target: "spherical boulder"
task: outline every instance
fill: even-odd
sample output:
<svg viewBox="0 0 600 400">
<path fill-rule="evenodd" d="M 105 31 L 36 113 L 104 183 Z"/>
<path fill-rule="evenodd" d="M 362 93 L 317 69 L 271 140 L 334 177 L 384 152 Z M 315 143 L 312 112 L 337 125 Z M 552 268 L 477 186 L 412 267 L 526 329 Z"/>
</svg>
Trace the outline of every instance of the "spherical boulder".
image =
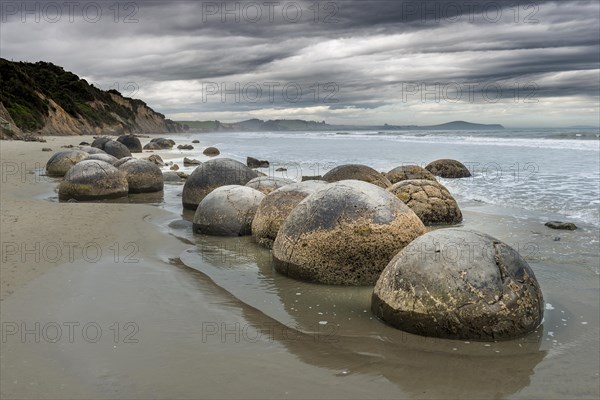
<svg viewBox="0 0 600 400">
<path fill-rule="evenodd" d="M 362 181 L 348 180 L 334 183 L 308 196 L 295 207 L 281 227 L 273 244 L 274 269 L 293 278 L 328 284 L 347 285 L 370 285 L 375 283 L 380 273 L 396 253 L 427 230 L 414 212 L 387 190 Z"/>
<path fill-rule="evenodd" d="M 384 270 L 375 286 L 372 298 L 372 310 L 374 314 L 388 324 L 402 330 L 419 335 L 453 339 L 490 341 L 517 338 L 535 330 L 542 321 L 544 304 L 541 290 L 532 270 L 516 251 L 504 243 L 488 235 L 471 231 L 455 229 L 440 229 L 428 233 L 418 238 L 401 251 Z"/>
<path fill-rule="evenodd" d="M 401 200 L 413 210 L 425 225 L 450 224 L 455 224 L 462 221 L 462 213 L 456 201 L 446 187 L 435 181 L 421 179 L 401 181 L 391 186 L 388 190 Z"/>
<path fill-rule="evenodd" d="M 112 155 L 118 159 L 126 157 L 131 157 L 131 153 L 127 147 L 123 144 L 116 141 L 112 140 L 105 143 L 103 149 L 106 153 Z"/>
<path fill-rule="evenodd" d="M 90 146 L 79 146 L 79 149 L 91 155 L 92 154 L 105 154 L 107 153 L 103 150 L 99 148 Z"/>
<path fill-rule="evenodd" d="M 98 160 L 106 162 L 114 166 L 114 165 L 120 160 L 115 157 L 111 155 L 107 154 L 91 154 L 85 159 L 88 160 Z"/>
<path fill-rule="evenodd" d="M 68 150 L 58 152 L 51 156 L 46 165 L 47 174 L 50 176 L 64 176 L 69 170 L 72 167 L 79 162 L 89 157 L 89 154 L 83 151 L 79 150 Z"/>
<path fill-rule="evenodd" d="M 397 183 L 401 181 L 415 179 L 424 179 L 433 181 L 437 181 L 436 180 L 435 176 L 425 169 L 419 166 L 415 165 L 405 165 L 393 169 L 386 174 L 386 178 L 393 184 Z"/>
<path fill-rule="evenodd" d="M 433 175 L 442 177 L 443 178 L 459 178 L 470 177 L 471 175 L 470 171 L 466 167 L 465 165 L 458 161 L 449 159 L 442 159 L 431 162 L 424 168 L 433 174 Z"/>
<path fill-rule="evenodd" d="M 118 167 L 128 181 L 129 193 L 144 193 L 155 192 L 163 190 L 164 183 L 163 178 L 163 174 L 159 167 L 153 163 L 149 161 L 141 159 L 133 159 L 124 163 Z"/>
<path fill-rule="evenodd" d="M 96 137 L 92 143 L 91 146 L 92 147 L 98 148 L 103 150 L 106 143 L 114 139 L 111 138 L 113 137 L 107 136 L 99 136 L 101 137 Z"/>
<path fill-rule="evenodd" d="M 391 186 L 391 182 L 382 174 L 370 167 L 358 164 L 348 164 L 339 166 L 331 170 L 324 175 L 323 175 L 322 179 L 328 182 L 335 182 L 343 180 L 358 180 L 367 182 L 378 186 L 384 188 Z"/>
<path fill-rule="evenodd" d="M 252 233 L 256 242 L 260 245 L 269 249 L 272 245 L 282 224 L 295 207 L 308 196 L 328 185 L 326 181 L 305 181 L 307 182 L 294 183 L 286 185 L 268 194 L 260 204 L 257 211 L 252 224 Z"/>
<path fill-rule="evenodd" d="M 264 199 L 265 195 L 257 190 L 245 186 L 233 185 L 222 186 L 214 190 L 202 199 L 196 210 L 193 221 L 193 231 L 197 233 L 219 236 L 242 236 L 251 234 L 251 225 L 256 211 L 261 201 Z"/>
<path fill-rule="evenodd" d="M 275 190 L 286 185 L 294 183 L 294 181 L 286 178 L 282 178 L 267 176 L 260 176 L 249 181 L 245 186 L 247 186 L 258 190 L 266 195 Z"/>
<path fill-rule="evenodd" d="M 245 165 L 235 160 L 224 158 L 219 158 L 205 162 L 194 170 L 185 183 L 182 195 L 182 201 L 184 208 L 195 210 L 202 199 L 209 193 L 220 186 L 231 185 L 244 185 L 257 176 L 256 172 L 250 169 Z"/>
<path fill-rule="evenodd" d="M 150 142 L 145 145 L 144 144 L 143 150 L 160 150 L 163 148 L 158 144 L 154 142 Z"/>
<path fill-rule="evenodd" d="M 59 186 L 59 199 L 64 200 L 74 199 L 77 200 L 90 200 L 110 198 L 116 198 L 126 196 L 128 192 L 128 183 L 126 177 L 115 167 L 105 162 L 97 160 L 85 160 L 78 163 L 69 170 Z"/>
<path fill-rule="evenodd" d="M 133 157 L 123 157 L 125 158 L 117 159 L 117 161 L 113 163 L 114 166 L 118 168 L 119 167 L 126 162 L 136 159 Z"/>
<path fill-rule="evenodd" d="M 141 153 L 142 151 L 142 146 L 140 141 L 139 138 L 134 135 L 130 134 L 126 135 L 122 135 L 117 138 L 117 141 L 121 143 L 127 147 L 131 153 Z"/>
<path fill-rule="evenodd" d="M 175 145 L 175 141 L 171 139 L 159 138 L 155 138 L 151 140 L 151 143 L 155 143 L 162 149 L 170 149 Z"/>
<path fill-rule="evenodd" d="M 207 147 L 203 152 L 204 155 L 212 157 L 220 154 L 220 152 L 217 148 L 213 147 Z"/>
</svg>

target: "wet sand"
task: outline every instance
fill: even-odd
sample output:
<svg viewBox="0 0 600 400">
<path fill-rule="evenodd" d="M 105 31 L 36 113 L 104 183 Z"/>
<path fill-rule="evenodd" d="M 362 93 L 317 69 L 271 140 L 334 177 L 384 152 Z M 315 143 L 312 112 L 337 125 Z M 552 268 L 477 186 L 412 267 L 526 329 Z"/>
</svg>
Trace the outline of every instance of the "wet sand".
<svg viewBox="0 0 600 400">
<path fill-rule="evenodd" d="M 213 238 L 191 234 L 191 212 L 182 212 L 179 195 L 182 185 L 167 185 L 164 196 L 133 199 L 151 204 L 114 203 L 59 203 L 55 201 L 56 180 L 35 173 L 54 152 L 41 152 L 42 146 L 58 150 L 63 143 L 77 144 L 90 138 L 71 138 L 48 138 L 48 143 L 0 142 L 3 170 L 1 198 L 2 225 L 1 314 L 2 321 L 1 394 L 3 398 L 481 398 L 597 398 L 599 394 L 599 275 L 593 264 L 597 252 L 583 253 L 578 243 L 587 238 L 595 239 L 595 231 L 553 232 L 522 218 L 496 216 L 476 204 L 462 205 L 466 227 L 483 230 L 518 248 L 534 269 L 547 302 L 544 325 L 537 332 L 523 339 L 498 343 L 463 342 L 418 337 L 389 328 L 372 317 L 369 310 L 371 288 L 339 288 L 297 282 L 273 272 L 270 253 L 254 244 L 250 238 Z M 73 251 L 54 256 L 52 243 Z"/>
</svg>

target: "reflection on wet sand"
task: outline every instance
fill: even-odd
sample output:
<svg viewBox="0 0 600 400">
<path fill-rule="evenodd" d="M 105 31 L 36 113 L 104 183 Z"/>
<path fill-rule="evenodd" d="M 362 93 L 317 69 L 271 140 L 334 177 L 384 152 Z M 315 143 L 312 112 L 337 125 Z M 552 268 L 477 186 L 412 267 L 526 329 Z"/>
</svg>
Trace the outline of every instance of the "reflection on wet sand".
<svg viewBox="0 0 600 400">
<path fill-rule="evenodd" d="M 180 257 L 183 264 L 207 275 L 218 285 L 245 304 L 243 314 L 253 329 L 242 333 L 248 341 L 260 338 L 277 341 L 304 362 L 331 370 L 339 376 L 362 374 L 366 376 L 383 377 L 414 397 L 433 398 L 496 398 L 509 396 L 528 386 L 534 369 L 547 353 L 540 349 L 543 327 L 539 328 L 538 332 L 523 339 L 496 343 L 463 342 L 420 337 L 390 328 L 374 318 L 369 309 L 372 288 L 340 287 L 320 285 L 296 281 L 276 273 L 273 268 L 270 252 L 254 244 L 251 238 L 220 238 L 192 235 L 185 221 L 170 225 L 174 234 L 197 245 L 183 252 Z M 228 326 L 215 324 L 209 328 L 217 338 Z"/>
</svg>

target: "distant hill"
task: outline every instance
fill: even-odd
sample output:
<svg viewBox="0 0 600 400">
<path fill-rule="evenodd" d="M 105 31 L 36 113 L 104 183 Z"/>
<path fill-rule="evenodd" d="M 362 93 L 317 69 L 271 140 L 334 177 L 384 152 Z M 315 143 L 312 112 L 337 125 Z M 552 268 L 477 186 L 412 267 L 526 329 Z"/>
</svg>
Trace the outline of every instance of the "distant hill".
<svg viewBox="0 0 600 400">
<path fill-rule="evenodd" d="M 427 126 L 405 125 L 399 126 L 386 124 L 381 126 L 343 125 L 332 125 L 322 122 L 293 119 L 269 120 L 252 119 L 233 123 L 222 123 L 219 121 L 178 121 L 191 130 L 202 132 L 233 131 L 247 131 L 251 132 L 276 131 L 336 131 L 359 130 L 372 130 L 381 131 L 392 130 L 396 131 L 401 130 L 500 130 L 505 128 L 501 125 L 497 124 L 479 124 L 461 121 L 456 121 L 438 125 Z"/>
<path fill-rule="evenodd" d="M 86 81 L 56 65 L 45 62 L 30 63 L 20 62 L 13 62 L 0 58 L 0 121 L 2 125 L 0 132 L 2 138 L 13 137 L 17 138 L 24 133 L 34 133 L 46 135 L 114 134 L 131 133 L 162 133 L 183 131 L 182 126 L 166 118 L 153 110 L 140 100 L 124 97 L 116 90 L 103 91 L 91 85 Z"/>
</svg>

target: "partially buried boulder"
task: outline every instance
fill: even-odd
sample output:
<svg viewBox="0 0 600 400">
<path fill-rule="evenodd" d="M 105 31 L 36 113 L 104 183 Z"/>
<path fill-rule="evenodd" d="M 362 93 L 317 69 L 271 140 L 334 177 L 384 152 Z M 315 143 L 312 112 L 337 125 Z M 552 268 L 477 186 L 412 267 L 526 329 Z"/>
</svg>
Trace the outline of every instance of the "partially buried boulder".
<svg viewBox="0 0 600 400">
<path fill-rule="evenodd" d="M 471 175 L 470 171 L 466 167 L 465 165 L 458 161 L 449 159 L 442 159 L 431 162 L 424 168 L 433 174 L 433 175 L 442 177 L 443 178 L 461 178 L 470 177 Z"/>
<path fill-rule="evenodd" d="M 454 229 L 442 229 L 430 232 L 413 241 L 396 256 L 385 269 L 376 284 L 372 297 L 372 310 L 374 314 L 388 324 L 402 330 L 419 335 L 453 339 L 491 341 L 517 338 L 535 330 L 542 321 L 544 304 L 541 290 L 532 270 L 515 250 L 493 237 L 477 232 Z"/>
<path fill-rule="evenodd" d="M 427 230 L 413 211 L 389 192 L 379 187 L 362 181 L 351 180 L 333 183 L 307 197 L 294 208 L 281 227 L 273 245 L 274 264 L 277 271 L 294 278 L 327 284 L 348 285 L 370 285 L 375 283 L 380 273 L 397 252 Z"/>
<path fill-rule="evenodd" d="M 206 161 L 194 170 L 187 180 L 183 190 L 182 201 L 184 208 L 195 210 L 202 199 L 210 192 L 219 187 L 227 185 L 244 185 L 252 179 L 258 177 L 256 173 L 240 162 L 231 159 L 223 158 Z"/>
<path fill-rule="evenodd" d="M 112 140 L 112 137 L 108 136 L 102 136 L 98 137 L 95 137 L 94 141 L 92 142 L 91 147 L 93 147 L 98 148 L 103 150 L 106 143 Z"/>
<path fill-rule="evenodd" d="M 121 143 L 127 147 L 131 153 L 138 153 L 142 152 L 142 146 L 140 141 L 139 138 L 134 135 L 130 134 L 126 135 L 122 135 L 117 138 L 117 141 Z"/>
<path fill-rule="evenodd" d="M 130 193 L 142 193 L 157 192 L 163 190 L 163 174 L 159 167 L 153 163 L 149 161 L 141 159 L 132 159 L 119 166 L 119 169 L 127 179 Z"/>
<path fill-rule="evenodd" d="M 69 170 L 72 167 L 79 162 L 89 157 L 89 154 L 83 151 L 79 150 L 68 150 L 58 152 L 51 156 L 46 165 L 47 174 L 50 176 L 58 176 L 56 177 L 64 176 Z"/>
<path fill-rule="evenodd" d="M 66 200 L 72 199 L 79 200 L 91 200 L 123 197 L 127 195 L 128 191 L 128 183 L 126 177 L 115 167 L 105 162 L 97 160 L 81 161 L 71 168 L 67 173 L 59 186 L 59 200 Z"/>
<path fill-rule="evenodd" d="M 112 155 L 118 159 L 126 157 L 131 157 L 131 153 L 127 147 L 123 144 L 116 141 L 112 140 L 105 143 L 103 149 L 106 153 Z"/>
<path fill-rule="evenodd" d="M 202 164 L 199 160 L 193 159 L 187 158 L 189 157 L 184 157 L 183 161 L 183 165 L 186 166 L 194 165 L 198 165 Z"/>
<path fill-rule="evenodd" d="M 251 234 L 251 227 L 253 218 L 258 207 L 265 195 L 258 191 L 249 187 L 234 185 L 227 185 L 216 189 L 202 199 L 196 210 L 193 221 L 193 229 L 195 233 L 222 236 L 241 236 Z"/>
<path fill-rule="evenodd" d="M 193 150 L 194 148 L 193 146 L 188 144 L 183 144 L 185 145 L 179 145 L 176 147 L 180 150 Z"/>
<path fill-rule="evenodd" d="M 247 159 L 246 163 L 249 168 L 268 168 L 270 165 L 269 161 L 265 160 L 260 160 L 253 157 L 247 157 Z"/>
<path fill-rule="evenodd" d="M 260 176 L 249 181 L 245 186 L 247 186 L 258 190 L 266 195 L 275 190 L 279 188 L 290 184 L 295 182 L 285 178 L 281 178 L 266 176 Z"/>
<path fill-rule="evenodd" d="M 150 142 L 145 145 L 144 144 L 143 150 L 161 150 L 162 148 L 158 143 L 152 142 Z"/>
<path fill-rule="evenodd" d="M 333 182 L 345 180 L 358 180 L 370 183 L 378 186 L 384 188 L 391 186 L 391 182 L 387 178 L 377 171 L 370 167 L 358 164 L 347 164 L 336 167 L 325 174 L 322 179 L 328 182 Z"/>
<path fill-rule="evenodd" d="M 324 188 L 328 183 L 321 181 L 306 181 L 308 182 L 293 183 L 282 187 L 268 194 L 261 203 L 256 213 L 252 226 L 252 233 L 257 243 L 262 246 L 270 248 L 282 224 L 295 207 L 308 196 L 320 189 Z"/>
<path fill-rule="evenodd" d="M 455 224 L 462 221 L 462 214 L 457 203 L 446 187 L 435 181 L 421 179 L 400 181 L 387 189 L 401 200 L 413 210 L 425 225 L 448 224 Z"/>
<path fill-rule="evenodd" d="M 393 169 L 386 174 L 386 178 L 393 184 L 406 180 L 419 179 L 424 179 L 433 181 L 437 181 L 436 180 L 435 176 L 425 169 L 419 166 L 415 165 L 405 165 Z"/>
<path fill-rule="evenodd" d="M 151 143 L 154 143 L 162 149 L 170 149 L 175 145 L 175 141 L 171 139 L 161 138 L 155 138 L 151 140 Z"/>
<path fill-rule="evenodd" d="M 217 148 L 213 147 L 207 147 L 203 152 L 204 155 L 212 157 L 220 154 L 220 152 Z"/>
<path fill-rule="evenodd" d="M 100 148 L 88 146 L 79 146 L 79 149 L 89 154 L 106 154 L 106 152 Z"/>
</svg>

